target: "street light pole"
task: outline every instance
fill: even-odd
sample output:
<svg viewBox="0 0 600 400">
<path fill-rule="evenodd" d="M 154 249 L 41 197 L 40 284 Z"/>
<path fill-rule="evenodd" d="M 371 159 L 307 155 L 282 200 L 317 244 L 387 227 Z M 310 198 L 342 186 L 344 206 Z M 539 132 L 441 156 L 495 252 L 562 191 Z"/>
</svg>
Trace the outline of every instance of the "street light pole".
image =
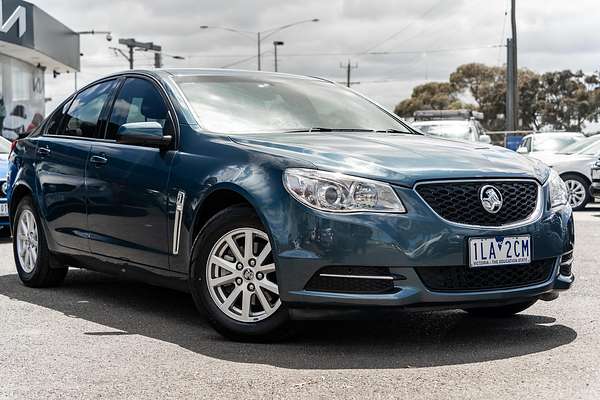
<svg viewBox="0 0 600 400">
<path fill-rule="evenodd" d="M 257 42 L 257 68 L 260 72 L 261 68 L 261 42 L 265 40 L 272 35 L 282 30 L 301 24 L 309 22 L 319 22 L 319 18 L 314 18 L 312 19 L 302 20 L 270 29 L 256 32 L 240 30 L 238 29 L 226 27 L 203 25 L 199 27 L 202 29 L 219 29 L 237 33 L 238 33 L 249 38 L 256 34 Z"/>
<path fill-rule="evenodd" d="M 275 41 L 273 42 L 274 50 L 274 71 L 277 72 L 278 70 L 278 64 L 277 47 L 280 46 L 284 45 L 284 42 L 282 41 Z"/>
<path fill-rule="evenodd" d="M 79 35 L 87 35 L 104 34 L 107 36 L 105 37 L 108 42 L 112 41 L 112 32 L 110 31 L 98 31 L 91 29 L 93 30 L 75 32 Z M 74 86 L 76 92 L 78 88 L 77 71 L 74 71 Z"/>
<path fill-rule="evenodd" d="M 261 69 L 261 32 L 257 32 L 257 50 L 258 48 L 257 55 L 257 68 L 259 72 Z"/>
</svg>

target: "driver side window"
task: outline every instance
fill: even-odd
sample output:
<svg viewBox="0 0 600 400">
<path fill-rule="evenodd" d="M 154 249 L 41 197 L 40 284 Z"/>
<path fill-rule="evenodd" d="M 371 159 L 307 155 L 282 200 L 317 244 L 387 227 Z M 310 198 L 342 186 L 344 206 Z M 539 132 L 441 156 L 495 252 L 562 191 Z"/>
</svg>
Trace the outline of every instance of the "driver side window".
<svg viewBox="0 0 600 400">
<path fill-rule="evenodd" d="M 161 95 L 154 85 L 148 80 L 137 78 L 127 78 L 125 82 L 121 88 L 113 107 L 107 128 L 106 139 L 116 140 L 119 127 L 125 123 L 142 122 L 158 122 L 163 128 L 165 134 L 170 134 L 172 127 L 168 114 L 168 110 Z"/>
</svg>

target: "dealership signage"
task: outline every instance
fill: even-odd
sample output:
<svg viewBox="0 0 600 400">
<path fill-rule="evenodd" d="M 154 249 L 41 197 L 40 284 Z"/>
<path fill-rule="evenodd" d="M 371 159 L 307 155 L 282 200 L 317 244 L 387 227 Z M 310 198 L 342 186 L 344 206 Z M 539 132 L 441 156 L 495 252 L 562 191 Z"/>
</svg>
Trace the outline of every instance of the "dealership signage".
<svg viewBox="0 0 600 400">
<path fill-rule="evenodd" d="M 28 2 L 20 0 L 0 0 L 0 42 L 8 43 L 0 51 L 4 54 L 18 58 L 35 65 L 41 65 L 54 70 L 79 70 L 79 35 L 45 12 L 38 7 Z M 28 50 L 23 52 L 23 48 Z"/>
<path fill-rule="evenodd" d="M 5 34 L 16 24 L 18 24 L 18 38 L 22 37 L 26 31 L 27 27 L 26 18 L 27 13 L 26 9 L 22 5 L 18 5 L 7 20 L 5 22 L 3 15 L 3 2 L 4 1 L 0 0 L 0 23 L 2 24 L 0 27 L 0 32 Z"/>
</svg>

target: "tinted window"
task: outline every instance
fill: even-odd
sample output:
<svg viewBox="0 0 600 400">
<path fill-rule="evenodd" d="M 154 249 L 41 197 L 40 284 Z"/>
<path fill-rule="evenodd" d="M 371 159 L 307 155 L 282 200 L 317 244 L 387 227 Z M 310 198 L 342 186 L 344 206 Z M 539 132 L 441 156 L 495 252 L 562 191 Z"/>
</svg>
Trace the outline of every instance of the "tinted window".
<svg viewBox="0 0 600 400">
<path fill-rule="evenodd" d="M 70 104 L 70 100 L 63 104 L 53 113 L 48 122 L 45 129 L 45 134 L 51 135 L 55 135 L 60 134 L 59 129 L 60 124 L 64 115 Z"/>
<path fill-rule="evenodd" d="M 93 138 L 99 137 L 98 128 L 98 122 L 102 109 L 110 94 L 114 81 L 107 81 L 91 87 L 83 91 L 74 99 L 64 117 L 64 134 L 70 136 Z"/>
<path fill-rule="evenodd" d="M 118 128 L 125 123 L 142 122 L 154 121 L 160 123 L 164 129 L 168 122 L 168 115 L 167 108 L 160 93 L 154 85 L 149 81 L 143 79 L 133 78 L 128 78 L 123 85 L 113 107 L 108 125 L 106 139 L 116 139 Z"/>
</svg>

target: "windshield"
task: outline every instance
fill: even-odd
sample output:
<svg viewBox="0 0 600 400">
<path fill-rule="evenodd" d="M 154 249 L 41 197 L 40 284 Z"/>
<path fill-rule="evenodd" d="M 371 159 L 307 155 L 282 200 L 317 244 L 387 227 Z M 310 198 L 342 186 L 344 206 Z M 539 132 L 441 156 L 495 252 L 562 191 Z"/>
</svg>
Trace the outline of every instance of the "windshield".
<svg viewBox="0 0 600 400">
<path fill-rule="evenodd" d="M 578 152 L 586 148 L 597 141 L 600 137 L 598 138 L 589 138 L 581 140 L 576 141 L 573 143 L 567 146 L 558 153 L 560 154 L 573 154 Z"/>
<path fill-rule="evenodd" d="M 293 131 L 314 129 L 314 131 L 334 129 L 351 130 L 392 130 L 411 133 L 405 126 L 392 116 L 374 104 L 351 91 L 328 82 L 312 79 L 267 76 L 249 77 L 227 76 L 179 76 L 176 80 L 194 111 L 202 127 L 212 132 L 233 133 L 245 133 Z"/>
<path fill-rule="evenodd" d="M 577 139 L 574 137 L 546 137 L 536 137 L 534 140 L 534 151 L 556 151 L 565 149 L 569 145 L 574 143 Z"/>
<path fill-rule="evenodd" d="M 0 154 L 9 154 L 11 146 L 11 142 L 6 139 L 2 137 L 0 137 Z"/>
<path fill-rule="evenodd" d="M 437 136 L 451 139 L 468 140 L 472 140 L 473 136 L 471 127 L 467 124 L 447 124 L 442 123 L 438 124 L 414 124 L 418 129 L 428 135 Z"/>
</svg>

